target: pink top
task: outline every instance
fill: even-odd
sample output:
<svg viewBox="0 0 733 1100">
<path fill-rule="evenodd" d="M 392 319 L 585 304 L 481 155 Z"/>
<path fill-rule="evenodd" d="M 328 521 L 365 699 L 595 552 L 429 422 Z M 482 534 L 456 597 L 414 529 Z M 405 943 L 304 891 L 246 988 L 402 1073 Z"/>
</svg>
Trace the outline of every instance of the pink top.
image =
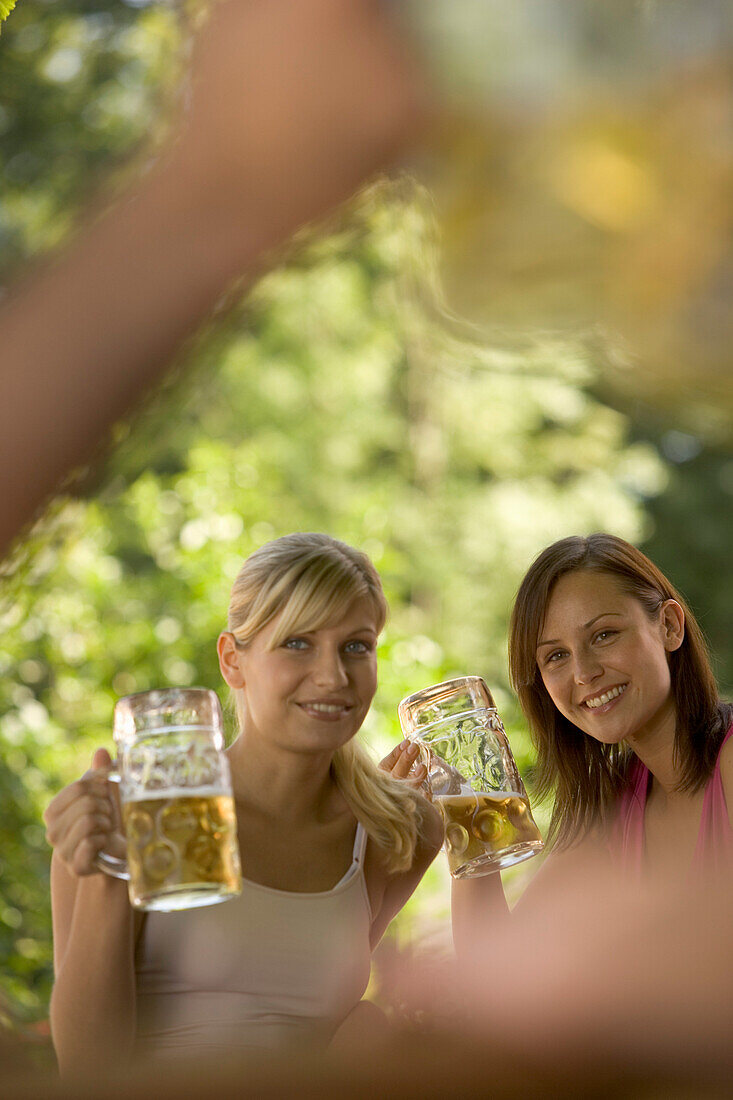
<svg viewBox="0 0 733 1100">
<path fill-rule="evenodd" d="M 730 822 L 720 770 L 720 752 L 733 733 L 732 725 L 723 740 L 714 769 L 705 789 L 701 820 L 691 870 L 696 873 L 704 864 L 721 871 L 733 865 L 733 829 Z M 643 869 L 645 808 L 651 776 L 645 765 L 638 758 L 632 767 L 628 784 L 621 798 L 618 814 L 613 827 L 612 846 L 624 866 L 640 875 Z"/>
</svg>

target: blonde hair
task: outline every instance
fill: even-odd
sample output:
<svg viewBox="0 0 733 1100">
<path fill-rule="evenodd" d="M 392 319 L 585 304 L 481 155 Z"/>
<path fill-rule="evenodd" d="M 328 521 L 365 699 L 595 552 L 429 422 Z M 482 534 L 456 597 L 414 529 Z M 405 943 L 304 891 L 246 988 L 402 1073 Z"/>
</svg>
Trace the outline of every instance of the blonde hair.
<svg viewBox="0 0 733 1100">
<path fill-rule="evenodd" d="M 339 621 L 355 599 L 366 598 L 373 604 L 378 632 L 383 628 L 387 615 L 387 605 L 378 573 L 367 556 L 356 549 L 323 533 L 294 533 L 266 543 L 246 559 L 234 583 L 229 603 L 228 626 L 238 645 L 245 646 L 278 615 L 280 619 L 268 646 L 274 649 L 293 633 L 314 631 Z M 411 866 L 424 821 L 422 797 L 378 767 L 357 737 L 335 751 L 332 766 L 334 779 L 366 833 L 383 852 L 388 870 L 393 873 L 405 872 Z M 240 724 L 243 719 L 243 699 L 240 691 L 234 695 Z"/>
</svg>

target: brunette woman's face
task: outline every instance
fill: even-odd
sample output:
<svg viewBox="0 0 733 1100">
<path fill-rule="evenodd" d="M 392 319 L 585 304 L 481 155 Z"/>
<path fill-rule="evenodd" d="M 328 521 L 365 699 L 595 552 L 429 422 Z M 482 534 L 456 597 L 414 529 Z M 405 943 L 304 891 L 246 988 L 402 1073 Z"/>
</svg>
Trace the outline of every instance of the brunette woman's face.
<svg viewBox="0 0 733 1100">
<path fill-rule="evenodd" d="M 636 744 L 653 732 L 674 732 L 675 714 L 668 655 L 683 643 L 685 614 L 674 600 L 666 600 L 652 618 L 637 598 L 628 593 L 614 574 L 600 571 L 580 570 L 563 575 L 553 587 L 537 649 L 537 664 L 547 692 L 561 714 L 588 735 L 608 745 L 626 740 Z"/>
<path fill-rule="evenodd" d="M 338 622 L 310 632 L 294 632 L 273 649 L 269 645 L 279 626 L 277 617 L 257 634 L 245 648 L 236 648 L 231 634 L 223 634 L 218 641 L 222 673 L 231 687 L 244 692 L 245 706 L 244 733 L 251 736 L 262 735 L 270 742 L 292 750 L 305 752 L 332 751 L 352 738 L 363 723 L 376 690 L 377 680 L 376 650 L 378 627 L 374 607 L 368 598 L 360 598 L 353 602 Z"/>
</svg>

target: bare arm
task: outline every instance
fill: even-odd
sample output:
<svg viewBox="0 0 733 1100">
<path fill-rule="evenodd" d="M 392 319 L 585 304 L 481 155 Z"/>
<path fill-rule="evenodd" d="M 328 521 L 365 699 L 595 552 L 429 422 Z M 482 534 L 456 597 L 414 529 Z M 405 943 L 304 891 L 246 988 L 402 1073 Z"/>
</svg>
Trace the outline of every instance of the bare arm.
<svg viewBox="0 0 733 1100">
<path fill-rule="evenodd" d="M 451 906 L 454 943 L 457 954 L 470 959 L 476 951 L 486 951 L 498 935 L 506 935 L 511 919 L 501 880 L 501 872 L 474 879 L 452 880 Z M 541 914 L 543 906 L 554 899 L 568 887 L 577 888 L 591 866 L 598 877 L 611 870 L 608 848 L 600 832 L 588 836 L 568 849 L 548 853 L 541 861 L 513 910 L 518 911 L 523 918 L 527 912 Z"/>
<path fill-rule="evenodd" d="M 454 949 L 459 956 L 469 958 L 477 948 L 486 947 L 489 941 L 502 931 L 510 915 L 505 896 L 500 871 L 475 878 L 451 879 L 451 915 Z"/>
<path fill-rule="evenodd" d="M 478 878 L 451 879 L 451 916 L 454 947 L 457 955 L 467 962 L 490 949 L 499 937 L 507 934 L 511 922 L 500 871 Z M 584 874 L 590 864 L 601 869 L 608 860 L 608 850 L 601 837 L 593 834 L 564 852 L 554 852 L 546 856 L 521 898 L 522 914 L 544 904 L 545 899 L 552 899 L 565 884 L 572 884 L 576 876 Z M 417 763 L 418 752 L 415 745 L 405 739 L 381 762 L 380 767 L 413 786 L 420 787 L 428 774 L 425 766 Z M 434 839 L 438 850 L 443 840 L 442 822 L 436 811 L 439 820 Z M 392 914 L 398 911 L 407 899 L 409 893 Z M 383 934 L 391 915 L 378 933 Z"/>
<path fill-rule="evenodd" d="M 58 794 L 45 813 L 48 839 L 54 846 L 51 874 L 55 977 L 50 1009 L 52 1033 L 61 1073 L 76 1078 L 95 1077 L 116 1062 L 122 1063 L 131 1050 L 135 1033 L 135 990 L 133 957 L 135 921 L 128 899 L 126 883 L 97 871 L 94 860 L 101 848 L 120 855 L 123 842 L 115 833 L 114 815 L 102 773 L 110 758 L 103 749 L 95 753 L 93 770 Z"/>
<path fill-rule="evenodd" d="M 451 915 L 454 946 L 458 955 L 470 957 L 472 951 L 485 944 L 487 936 L 495 935 L 498 924 L 503 924 L 509 915 L 499 872 L 494 874 L 472 879 L 451 879 Z M 380 767 L 413 786 L 419 788 L 427 778 L 427 769 L 424 764 L 418 763 L 418 750 L 416 745 L 404 739 L 380 762 Z M 436 816 L 433 840 L 436 854 L 443 842 L 443 824 L 439 812 L 435 811 Z"/>
<path fill-rule="evenodd" d="M 443 838 L 443 826 L 441 814 L 425 797 L 424 782 L 427 776 L 427 768 L 418 761 L 418 750 L 416 745 L 404 738 L 380 763 L 380 768 L 422 794 L 424 816 L 423 827 L 412 865 L 408 872 L 387 877 L 379 908 L 374 917 L 371 930 L 371 947 L 376 947 L 390 922 L 403 907 L 416 888 L 442 846 Z"/>
<path fill-rule="evenodd" d="M 426 808 L 426 818 L 422 835 L 417 847 L 412 865 L 406 873 L 388 876 L 379 907 L 373 918 L 370 935 L 370 942 L 372 949 L 378 944 L 390 922 L 404 906 L 419 884 L 428 868 L 440 850 L 443 839 L 443 829 L 441 815 L 429 804 Z"/>
<path fill-rule="evenodd" d="M 0 554 L 68 471 L 88 461 L 110 424 L 127 413 L 137 398 L 158 379 L 182 341 L 197 328 L 236 276 L 251 278 L 265 252 L 351 194 L 363 178 L 390 161 L 401 148 L 419 114 L 415 77 L 380 6 L 366 0 L 220 0 L 197 40 L 192 64 L 190 101 L 177 136 L 138 189 L 85 229 L 65 254 L 20 285 L 0 315 L 0 462 L 4 486 L 0 530 Z"/>
<path fill-rule="evenodd" d="M 134 923 L 125 883 L 100 873 L 82 879 L 74 878 L 55 854 L 52 863 L 52 897 L 56 975 L 50 1006 L 50 1017 L 54 1045 L 62 1075 L 77 1078 L 96 1077 L 115 1063 L 124 1064 L 132 1049 L 135 1035 Z"/>
</svg>

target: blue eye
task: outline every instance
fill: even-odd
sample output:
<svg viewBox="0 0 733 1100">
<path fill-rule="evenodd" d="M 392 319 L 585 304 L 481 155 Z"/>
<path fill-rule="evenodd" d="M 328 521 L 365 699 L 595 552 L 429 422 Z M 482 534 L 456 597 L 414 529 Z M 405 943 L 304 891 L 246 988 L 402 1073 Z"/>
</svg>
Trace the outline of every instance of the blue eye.
<svg viewBox="0 0 733 1100">
<path fill-rule="evenodd" d="M 296 651 L 302 650 L 307 648 L 308 644 L 307 640 L 301 637 L 294 637 L 286 639 L 284 643 L 283 641 L 282 647 L 288 649 Z"/>
<path fill-rule="evenodd" d="M 345 649 L 347 653 L 358 655 L 362 655 L 371 652 L 373 647 L 367 642 L 360 640 L 354 640 L 346 644 Z"/>
</svg>

